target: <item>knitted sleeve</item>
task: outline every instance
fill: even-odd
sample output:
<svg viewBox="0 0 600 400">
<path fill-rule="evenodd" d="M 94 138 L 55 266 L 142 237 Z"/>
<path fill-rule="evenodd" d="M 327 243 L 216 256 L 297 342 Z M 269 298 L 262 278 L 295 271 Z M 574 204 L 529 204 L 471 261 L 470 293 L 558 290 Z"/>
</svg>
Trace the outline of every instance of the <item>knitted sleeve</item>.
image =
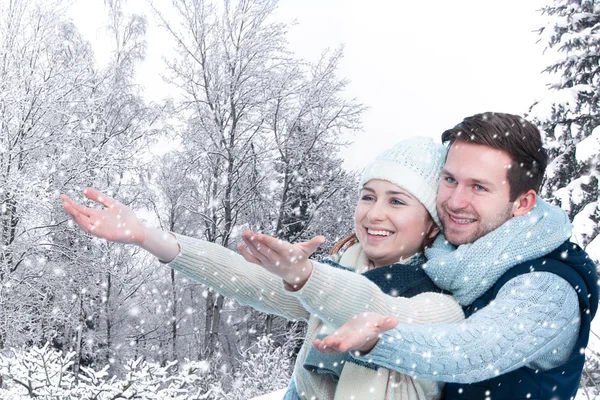
<svg viewBox="0 0 600 400">
<path fill-rule="evenodd" d="M 355 272 L 335 268 L 325 264 L 313 262 L 313 271 L 303 288 L 295 292 L 286 292 L 291 296 L 300 300 L 307 310 L 334 328 L 339 327 L 356 315 L 368 311 L 379 313 L 383 315 L 393 315 L 398 317 L 402 323 L 413 324 L 446 323 L 457 323 L 464 320 L 464 315 L 461 307 L 451 296 L 435 293 L 423 293 L 410 298 L 394 297 L 383 293 L 378 286 L 367 278 Z"/>
<path fill-rule="evenodd" d="M 207 285 L 222 295 L 263 312 L 280 315 L 288 319 L 308 320 L 309 314 L 298 300 L 287 295 L 284 290 L 281 279 L 265 270 L 259 266 L 248 262 L 240 255 L 220 245 L 176 234 L 180 249 L 180 253 L 168 266 L 182 273 L 194 281 Z"/>
<path fill-rule="evenodd" d="M 443 324 L 428 326 L 417 326 L 399 325 L 394 329 L 383 334 L 379 342 L 369 354 L 358 358 L 407 374 L 423 378 L 447 382 L 472 383 L 492 378 L 524 366 L 546 370 L 560 365 L 568 360 L 577 339 L 580 323 L 578 300 L 574 289 L 563 279 L 554 274 L 546 272 L 534 272 L 513 278 L 505 284 L 494 301 L 477 312 L 460 324 Z"/>
</svg>

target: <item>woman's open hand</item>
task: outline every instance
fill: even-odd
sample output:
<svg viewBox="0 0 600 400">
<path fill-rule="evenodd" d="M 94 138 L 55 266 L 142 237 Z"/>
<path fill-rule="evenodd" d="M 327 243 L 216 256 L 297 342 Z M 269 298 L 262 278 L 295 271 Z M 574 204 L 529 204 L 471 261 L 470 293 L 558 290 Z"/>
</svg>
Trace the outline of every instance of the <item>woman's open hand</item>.
<svg viewBox="0 0 600 400">
<path fill-rule="evenodd" d="M 321 352 L 328 354 L 333 354 L 350 351 L 357 351 L 361 353 L 369 353 L 377 343 L 382 333 L 395 327 L 399 322 L 396 317 L 388 317 L 372 312 L 365 312 L 354 317 L 349 321 L 321 340 L 315 339 L 312 344 Z"/>
<path fill-rule="evenodd" d="M 117 201 L 104 195 L 96 190 L 91 188 L 86 188 L 83 192 L 86 197 L 104 206 L 104 208 L 89 208 L 75 202 L 65 195 L 60 195 L 63 202 L 63 206 L 82 230 L 100 238 L 115 242 L 126 243 L 130 243 L 140 245 L 144 242 L 144 226 L 139 220 L 131 209 Z"/>
<path fill-rule="evenodd" d="M 262 234 L 257 234 L 250 231 L 246 231 L 241 235 L 245 245 L 239 244 L 238 249 L 241 255 L 248 261 L 259 265 L 276 275 L 280 277 L 294 289 L 297 290 L 303 286 L 309 278 L 313 268 L 309 258 L 312 254 L 325 239 L 322 235 L 315 237 L 309 241 L 295 244 L 280 240 L 268 235 Z"/>
</svg>

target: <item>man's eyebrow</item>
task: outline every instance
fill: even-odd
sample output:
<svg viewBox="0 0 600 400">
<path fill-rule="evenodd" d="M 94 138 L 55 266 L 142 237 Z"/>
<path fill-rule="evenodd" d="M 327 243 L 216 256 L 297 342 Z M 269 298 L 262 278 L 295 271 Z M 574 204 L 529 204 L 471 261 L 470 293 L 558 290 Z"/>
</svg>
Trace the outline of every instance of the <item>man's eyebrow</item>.
<svg viewBox="0 0 600 400">
<path fill-rule="evenodd" d="M 484 186 L 496 187 L 494 186 L 497 186 L 490 181 L 486 179 L 482 178 L 473 177 L 468 179 L 469 182 L 472 183 Z M 442 170 L 442 175 L 448 176 L 450 177 L 454 177 L 454 175 L 449 171 L 445 169 Z"/>
<path fill-rule="evenodd" d="M 472 181 L 471 182 L 482 185 L 482 186 L 495 187 L 496 185 L 491 182 L 491 181 L 483 179 L 474 178 L 470 180 Z"/>
</svg>

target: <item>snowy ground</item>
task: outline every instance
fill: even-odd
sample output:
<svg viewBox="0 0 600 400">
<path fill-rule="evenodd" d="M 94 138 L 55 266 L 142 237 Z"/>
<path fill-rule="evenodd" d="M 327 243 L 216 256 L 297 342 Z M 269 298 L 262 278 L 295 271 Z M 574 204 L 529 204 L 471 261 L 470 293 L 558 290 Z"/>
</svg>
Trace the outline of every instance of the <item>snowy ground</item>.
<svg viewBox="0 0 600 400">
<path fill-rule="evenodd" d="M 578 392 L 574 400 L 600 400 L 600 395 L 596 395 L 594 394 L 598 391 L 592 388 L 588 389 L 588 393 L 586 394 L 581 388 Z"/>
<path fill-rule="evenodd" d="M 251 400 L 280 400 L 282 399 L 284 394 L 285 394 L 286 389 L 283 389 L 278 391 L 274 392 L 250 399 Z"/>
</svg>

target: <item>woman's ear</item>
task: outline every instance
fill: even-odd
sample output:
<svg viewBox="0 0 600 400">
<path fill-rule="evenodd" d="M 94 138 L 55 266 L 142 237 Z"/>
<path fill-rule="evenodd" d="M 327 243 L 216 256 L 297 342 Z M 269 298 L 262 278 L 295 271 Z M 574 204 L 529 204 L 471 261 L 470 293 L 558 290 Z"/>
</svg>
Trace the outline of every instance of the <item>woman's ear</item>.
<svg viewBox="0 0 600 400">
<path fill-rule="evenodd" d="M 423 242 L 423 249 L 431 247 L 433 243 L 435 238 L 440 231 L 440 229 L 430 217 L 429 223 L 430 221 L 430 225 L 427 231 L 422 233 L 425 238 Z"/>
<path fill-rule="evenodd" d="M 431 226 L 427 235 L 428 239 L 432 239 L 436 237 L 440 232 L 440 228 L 432 221 L 431 222 Z"/>
</svg>

